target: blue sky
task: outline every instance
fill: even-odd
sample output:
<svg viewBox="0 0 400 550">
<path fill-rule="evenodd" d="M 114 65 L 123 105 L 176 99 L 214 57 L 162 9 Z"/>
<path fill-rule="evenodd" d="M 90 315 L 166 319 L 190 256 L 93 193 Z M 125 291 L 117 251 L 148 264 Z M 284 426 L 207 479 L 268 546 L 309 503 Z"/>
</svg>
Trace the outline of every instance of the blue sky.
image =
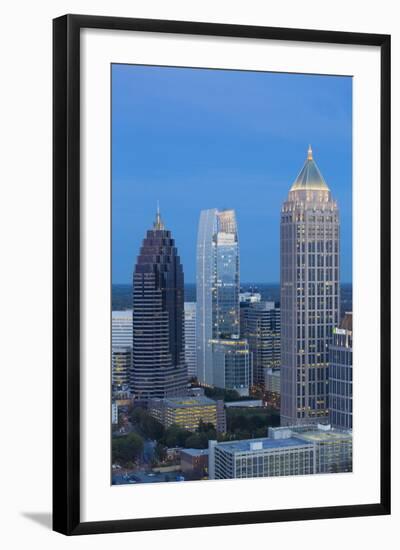
<svg viewBox="0 0 400 550">
<path fill-rule="evenodd" d="M 197 227 L 200 209 L 209 208 L 234 208 L 237 213 L 239 231 L 241 282 L 279 282 L 279 225 L 281 205 L 306 158 L 308 143 L 312 144 L 315 159 L 339 206 L 341 218 L 341 282 L 351 282 L 352 246 L 352 79 L 348 77 L 120 65 L 112 65 L 112 283 L 130 283 L 137 254 L 146 230 L 152 226 L 158 199 L 163 219 L 175 238 L 184 269 L 186 282 L 194 282 Z"/>
</svg>

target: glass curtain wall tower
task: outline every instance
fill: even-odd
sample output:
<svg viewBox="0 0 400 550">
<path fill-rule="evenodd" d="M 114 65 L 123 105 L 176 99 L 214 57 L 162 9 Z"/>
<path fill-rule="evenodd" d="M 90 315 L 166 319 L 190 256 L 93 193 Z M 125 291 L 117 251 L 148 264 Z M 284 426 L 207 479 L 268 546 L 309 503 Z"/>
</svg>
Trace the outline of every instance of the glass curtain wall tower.
<svg viewBox="0 0 400 550">
<path fill-rule="evenodd" d="M 307 158 L 303 167 L 289 192 L 288 200 L 284 202 L 281 212 L 281 414 L 281 425 L 308 424 L 312 422 L 328 422 L 328 380 L 329 346 L 331 342 L 333 328 L 339 325 L 340 292 L 339 275 L 339 214 L 338 207 L 314 160 L 311 147 L 309 147 Z"/>
<path fill-rule="evenodd" d="M 253 383 L 265 388 L 266 384 L 266 379 L 269 369 L 280 369 L 280 309 L 276 306 L 275 302 L 267 301 L 260 301 L 241 305 L 241 336 L 248 341 L 249 349 L 253 356 Z"/>
<path fill-rule="evenodd" d="M 148 230 L 142 244 L 133 275 L 133 341 L 132 364 L 132 387 L 135 397 L 141 400 L 185 395 L 187 380 L 187 369 L 184 356 L 184 275 L 175 243 L 170 231 L 166 230 L 158 210 L 153 229 Z"/>
<path fill-rule="evenodd" d="M 215 376 L 213 360 L 213 344 L 218 340 L 225 340 L 238 339 L 240 326 L 239 301 L 239 249 L 236 216 L 234 210 L 224 210 L 210 209 L 201 211 L 198 231 L 197 250 L 197 330 L 196 334 L 197 348 L 197 375 L 200 382 L 207 385 L 215 385 Z M 219 376 L 218 379 L 225 379 L 225 376 Z"/>
</svg>

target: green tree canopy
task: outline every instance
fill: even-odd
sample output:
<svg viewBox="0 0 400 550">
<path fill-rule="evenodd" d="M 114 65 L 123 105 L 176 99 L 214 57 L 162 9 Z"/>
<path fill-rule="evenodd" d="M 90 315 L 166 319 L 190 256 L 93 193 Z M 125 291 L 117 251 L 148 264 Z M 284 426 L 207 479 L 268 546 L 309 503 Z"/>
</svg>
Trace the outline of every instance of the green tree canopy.
<svg viewBox="0 0 400 550">
<path fill-rule="evenodd" d="M 134 433 L 127 434 L 129 435 L 118 437 L 114 437 L 112 441 L 112 458 L 114 462 L 120 462 L 121 464 L 125 464 L 129 462 L 134 462 L 140 457 L 143 450 L 143 439 L 139 435 Z"/>
<path fill-rule="evenodd" d="M 163 440 L 168 447 L 184 447 L 186 440 L 191 434 L 191 432 L 176 425 L 171 425 L 165 432 Z"/>
</svg>

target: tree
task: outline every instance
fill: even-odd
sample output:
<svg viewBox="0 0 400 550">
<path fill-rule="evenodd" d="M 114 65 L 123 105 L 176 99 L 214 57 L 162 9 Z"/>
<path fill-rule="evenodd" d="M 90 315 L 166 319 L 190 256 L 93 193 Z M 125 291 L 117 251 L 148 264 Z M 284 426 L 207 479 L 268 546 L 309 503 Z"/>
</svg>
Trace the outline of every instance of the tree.
<svg viewBox="0 0 400 550">
<path fill-rule="evenodd" d="M 199 424 L 197 430 L 200 433 L 205 433 L 211 430 L 215 430 L 215 428 L 214 424 L 210 423 L 206 423 L 201 419 L 200 418 Z"/>
<path fill-rule="evenodd" d="M 134 433 L 131 433 L 125 436 L 113 438 L 112 443 L 112 453 L 113 461 L 123 464 L 130 462 L 135 462 L 141 455 L 143 451 L 143 439 L 139 435 Z"/>
<path fill-rule="evenodd" d="M 236 431 L 233 435 L 233 439 L 235 440 L 250 439 L 252 438 L 252 434 L 248 431 Z"/>
<path fill-rule="evenodd" d="M 145 409 L 141 407 L 134 407 L 131 412 L 130 415 L 130 419 L 133 424 L 140 424 L 142 418 L 146 413 Z"/>
<path fill-rule="evenodd" d="M 189 436 L 186 440 L 185 445 L 186 448 L 190 448 L 201 449 L 207 448 L 208 444 L 208 439 L 206 438 L 204 433 L 193 433 L 193 434 Z"/>
<path fill-rule="evenodd" d="M 160 440 L 164 435 L 164 426 L 160 422 L 150 415 L 150 413 L 145 409 L 141 407 L 134 407 L 130 415 L 131 422 L 135 425 L 136 429 L 142 434 L 145 439 Z"/>
<path fill-rule="evenodd" d="M 157 442 L 155 449 L 155 458 L 160 462 L 164 462 L 167 456 L 166 449 L 166 447 L 162 444 L 159 442 Z"/>
<path fill-rule="evenodd" d="M 147 413 L 146 413 L 141 416 L 139 427 L 142 433 L 145 437 L 149 439 L 158 440 L 162 438 L 164 434 L 164 428 L 162 424 Z"/>
<path fill-rule="evenodd" d="M 205 387 L 204 390 L 206 396 L 215 399 L 221 399 L 227 402 L 241 400 L 240 394 L 235 390 L 231 390 L 222 388 L 214 387 Z"/>
<path fill-rule="evenodd" d="M 177 425 L 171 425 L 165 432 L 164 437 L 162 441 L 169 447 L 184 447 L 186 440 L 191 434 L 191 432 L 182 428 Z"/>
</svg>

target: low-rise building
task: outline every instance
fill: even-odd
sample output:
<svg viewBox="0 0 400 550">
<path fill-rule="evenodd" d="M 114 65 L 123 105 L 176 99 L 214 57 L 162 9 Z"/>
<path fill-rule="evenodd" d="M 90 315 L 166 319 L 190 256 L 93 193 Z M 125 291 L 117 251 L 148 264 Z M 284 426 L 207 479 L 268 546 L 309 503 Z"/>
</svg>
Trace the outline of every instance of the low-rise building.
<svg viewBox="0 0 400 550">
<path fill-rule="evenodd" d="M 182 449 L 180 454 L 181 466 L 181 470 L 188 478 L 193 479 L 202 479 L 207 475 L 208 471 L 208 449 Z"/>
<path fill-rule="evenodd" d="M 192 386 L 188 388 L 187 393 L 188 396 L 195 397 L 203 396 L 205 395 L 205 391 L 203 387 L 199 386 Z"/>
<path fill-rule="evenodd" d="M 134 397 L 131 391 L 130 390 L 129 386 L 122 386 L 121 389 L 115 390 L 114 390 L 112 394 L 113 400 L 119 407 L 129 407 L 133 405 L 134 401 Z"/>
<path fill-rule="evenodd" d="M 227 422 L 226 417 L 225 404 L 223 400 L 217 400 L 216 403 L 216 412 L 217 416 L 216 431 L 221 434 L 222 434 L 226 433 L 227 429 Z"/>
<path fill-rule="evenodd" d="M 352 439 L 351 434 L 332 429 L 328 426 L 319 426 L 310 426 L 275 428 L 269 428 L 269 437 L 263 438 L 216 443 L 216 441 L 209 441 L 209 479 L 223 479 L 299 475 L 325 473 L 348 472 L 352 470 Z"/>
<path fill-rule="evenodd" d="M 118 405 L 117 403 L 113 401 L 112 404 L 112 424 L 114 425 L 118 424 Z"/>
<path fill-rule="evenodd" d="M 132 366 L 132 347 L 112 347 L 112 386 L 113 392 L 126 388 L 130 385 L 130 381 Z"/>
<path fill-rule="evenodd" d="M 265 391 L 273 394 L 280 395 L 280 369 L 276 369 L 268 368 L 265 373 Z"/>
<path fill-rule="evenodd" d="M 187 430 L 194 431 L 198 428 L 200 422 L 213 424 L 218 432 L 225 431 L 223 424 L 223 420 L 224 414 L 221 410 L 221 406 L 215 401 L 204 396 L 192 397 L 184 397 L 153 399 L 149 401 L 149 413 L 167 428 L 173 425 L 177 425 Z"/>
<path fill-rule="evenodd" d="M 132 309 L 128 310 L 112 310 L 112 348 L 132 348 L 133 330 L 133 322 Z"/>
<path fill-rule="evenodd" d="M 244 292 L 240 292 L 239 295 L 239 302 L 240 304 L 245 303 L 257 303 L 261 301 L 261 294 L 257 292 L 246 291 Z"/>
<path fill-rule="evenodd" d="M 263 400 L 259 399 L 250 399 L 252 400 L 231 401 L 225 403 L 225 407 L 228 408 L 249 408 L 261 407 L 265 406 Z"/>
</svg>

